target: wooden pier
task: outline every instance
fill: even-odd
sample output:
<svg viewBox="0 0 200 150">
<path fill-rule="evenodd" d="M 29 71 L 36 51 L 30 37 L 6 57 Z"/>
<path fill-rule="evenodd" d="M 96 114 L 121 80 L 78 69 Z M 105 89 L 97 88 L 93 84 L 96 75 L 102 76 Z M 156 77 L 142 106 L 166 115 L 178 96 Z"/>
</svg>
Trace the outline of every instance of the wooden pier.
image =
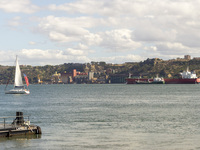
<svg viewBox="0 0 200 150">
<path fill-rule="evenodd" d="M 29 135 L 38 134 L 42 134 L 42 132 L 40 127 L 35 125 L 31 125 L 29 120 L 29 116 L 23 116 L 23 113 L 21 112 L 16 112 L 16 116 L 2 117 L 0 117 L 0 120 L 3 120 L 3 123 L 0 124 L 0 137 L 7 137 L 23 135 Z M 9 124 L 7 123 L 9 119 L 14 118 L 16 118 L 11 122 L 13 123 Z M 26 121 L 25 122 L 24 117 L 28 117 L 28 120 Z"/>
</svg>

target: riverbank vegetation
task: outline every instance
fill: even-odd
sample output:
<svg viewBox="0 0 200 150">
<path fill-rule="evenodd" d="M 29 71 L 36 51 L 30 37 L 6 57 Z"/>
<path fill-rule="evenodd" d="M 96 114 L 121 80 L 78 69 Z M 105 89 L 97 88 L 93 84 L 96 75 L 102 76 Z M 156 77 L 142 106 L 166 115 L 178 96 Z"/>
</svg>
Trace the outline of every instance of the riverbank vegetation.
<svg viewBox="0 0 200 150">
<path fill-rule="evenodd" d="M 127 74 L 127 78 L 130 73 L 133 76 L 141 76 L 150 78 L 155 76 L 158 75 L 161 77 L 168 78 L 178 78 L 181 72 L 185 71 L 189 66 L 190 71 L 195 71 L 198 77 L 199 75 L 200 77 L 200 60 L 199 58 L 187 59 L 183 59 L 163 60 L 158 58 L 154 58 L 152 59 L 148 59 L 144 61 L 138 62 L 127 62 L 123 64 L 109 64 L 105 62 L 94 62 L 82 64 L 80 63 L 67 63 L 59 65 L 55 65 L 35 66 L 26 65 L 26 66 L 22 65 L 20 66 L 22 73 L 24 73 L 28 76 L 30 84 L 38 83 L 38 79 L 42 80 L 44 82 L 50 83 L 51 81 L 52 76 L 55 72 L 60 73 L 67 73 L 72 72 L 74 68 L 78 71 L 83 72 L 94 72 L 96 77 L 107 76 L 115 74 L 115 75 L 120 74 Z M 0 66 L 0 83 L 5 85 L 10 77 L 10 83 L 13 83 L 14 79 L 14 73 L 15 67 L 13 66 Z"/>
</svg>

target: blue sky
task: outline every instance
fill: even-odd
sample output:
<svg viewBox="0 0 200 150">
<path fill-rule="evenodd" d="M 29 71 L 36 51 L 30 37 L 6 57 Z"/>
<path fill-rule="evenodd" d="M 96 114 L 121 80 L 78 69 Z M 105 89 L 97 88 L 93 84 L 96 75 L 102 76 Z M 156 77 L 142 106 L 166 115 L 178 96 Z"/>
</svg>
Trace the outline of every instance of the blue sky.
<svg viewBox="0 0 200 150">
<path fill-rule="evenodd" d="M 104 61 L 108 63 L 114 63 L 137 62 L 142 61 L 148 58 L 153 58 L 157 57 L 166 60 L 181 57 L 187 54 L 193 57 L 199 57 L 200 47 L 200 19 L 199 21 L 200 13 L 199 9 L 200 5 L 200 0 L 194 0 L 190 1 L 184 0 L 131 0 L 60 0 L 0 0 L 0 41 L 1 39 L 0 52 L 1 58 L 0 65 L 12 65 L 17 54 L 19 57 L 20 64 L 35 65 L 54 65 L 66 63 L 87 63 L 93 61 Z"/>
</svg>

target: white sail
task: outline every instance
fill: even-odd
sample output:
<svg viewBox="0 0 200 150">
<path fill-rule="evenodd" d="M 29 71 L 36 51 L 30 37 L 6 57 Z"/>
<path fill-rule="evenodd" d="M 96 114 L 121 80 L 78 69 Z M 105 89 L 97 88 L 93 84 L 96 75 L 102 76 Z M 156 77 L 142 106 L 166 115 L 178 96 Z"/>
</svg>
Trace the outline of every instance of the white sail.
<svg viewBox="0 0 200 150">
<path fill-rule="evenodd" d="M 22 87 L 25 85 L 23 85 L 21 73 L 18 61 L 18 59 L 16 56 L 16 65 L 15 76 L 15 80 L 14 87 Z"/>
<path fill-rule="evenodd" d="M 5 94 L 30 94 L 30 91 L 27 89 L 25 89 L 24 85 L 23 85 L 21 73 L 18 61 L 18 59 L 16 56 L 16 64 L 15 75 L 14 88 L 10 90 L 6 91 L 5 90 Z"/>
</svg>

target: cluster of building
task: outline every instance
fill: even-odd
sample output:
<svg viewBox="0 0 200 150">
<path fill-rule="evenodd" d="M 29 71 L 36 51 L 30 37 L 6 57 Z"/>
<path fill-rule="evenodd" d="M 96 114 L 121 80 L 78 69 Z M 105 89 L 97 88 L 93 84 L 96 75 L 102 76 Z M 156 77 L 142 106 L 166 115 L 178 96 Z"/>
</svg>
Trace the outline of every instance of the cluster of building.
<svg viewBox="0 0 200 150">
<path fill-rule="evenodd" d="M 124 80 L 129 77 L 129 74 L 127 73 L 123 74 L 119 74 L 120 71 L 115 68 L 116 69 L 113 69 L 111 64 L 107 69 L 105 69 L 100 64 L 96 66 L 93 64 L 91 65 L 86 65 L 86 67 L 84 69 L 85 72 L 81 72 L 76 70 L 77 69 L 73 69 L 72 72 L 64 72 L 60 73 L 54 72 L 56 73 L 51 76 L 51 83 L 56 84 L 70 84 L 75 83 L 80 84 L 85 83 L 89 84 L 96 83 L 102 83 L 100 84 L 109 83 L 123 83 L 127 82 Z M 159 62 L 163 62 L 163 60 L 158 58 L 153 58 L 155 59 L 148 59 L 143 62 L 147 64 L 152 63 L 154 63 L 154 65 L 158 64 Z M 184 58 L 178 58 L 174 60 L 168 60 L 171 61 L 187 61 L 191 60 L 191 56 L 189 55 L 185 55 Z M 124 63 L 120 65 L 115 65 L 115 67 L 124 67 Z M 42 84 L 43 82 L 43 80 L 42 82 L 38 76 L 38 83 Z M 125 65 L 130 64 L 135 64 L 132 62 L 127 62 Z M 143 75 L 144 77 L 145 73 L 148 75 L 148 72 L 144 72 Z M 198 58 L 192 58 L 195 59 L 200 59 L 200 58 L 196 57 Z M 170 77 L 169 74 L 168 77 Z"/>
<path fill-rule="evenodd" d="M 88 74 L 91 74 L 89 73 L 78 72 L 76 69 L 73 69 L 73 71 L 68 73 L 66 71 L 63 73 L 57 73 L 56 71 L 56 73 L 52 75 L 51 79 L 52 83 L 58 84 L 59 83 L 63 83 L 65 84 L 76 83 L 74 82 L 78 83 L 80 79 L 80 82 L 82 82 L 86 80 L 87 78 L 88 80 Z M 91 76 L 90 78 L 92 78 Z"/>
<path fill-rule="evenodd" d="M 95 72 L 90 72 L 86 73 L 84 72 L 80 72 L 75 69 L 72 69 L 74 70 L 70 73 L 71 72 L 57 73 L 56 71 L 56 73 L 52 75 L 51 80 L 53 84 L 70 84 L 75 83 L 79 84 L 84 83 L 97 83 L 101 84 L 108 83 L 125 83 L 125 78 L 127 78 L 127 75 L 124 74 L 120 75 L 122 74 L 115 75 L 117 74 L 111 75 L 106 75 L 102 76 L 102 75 L 98 77 L 94 77 L 97 75 Z"/>
</svg>

